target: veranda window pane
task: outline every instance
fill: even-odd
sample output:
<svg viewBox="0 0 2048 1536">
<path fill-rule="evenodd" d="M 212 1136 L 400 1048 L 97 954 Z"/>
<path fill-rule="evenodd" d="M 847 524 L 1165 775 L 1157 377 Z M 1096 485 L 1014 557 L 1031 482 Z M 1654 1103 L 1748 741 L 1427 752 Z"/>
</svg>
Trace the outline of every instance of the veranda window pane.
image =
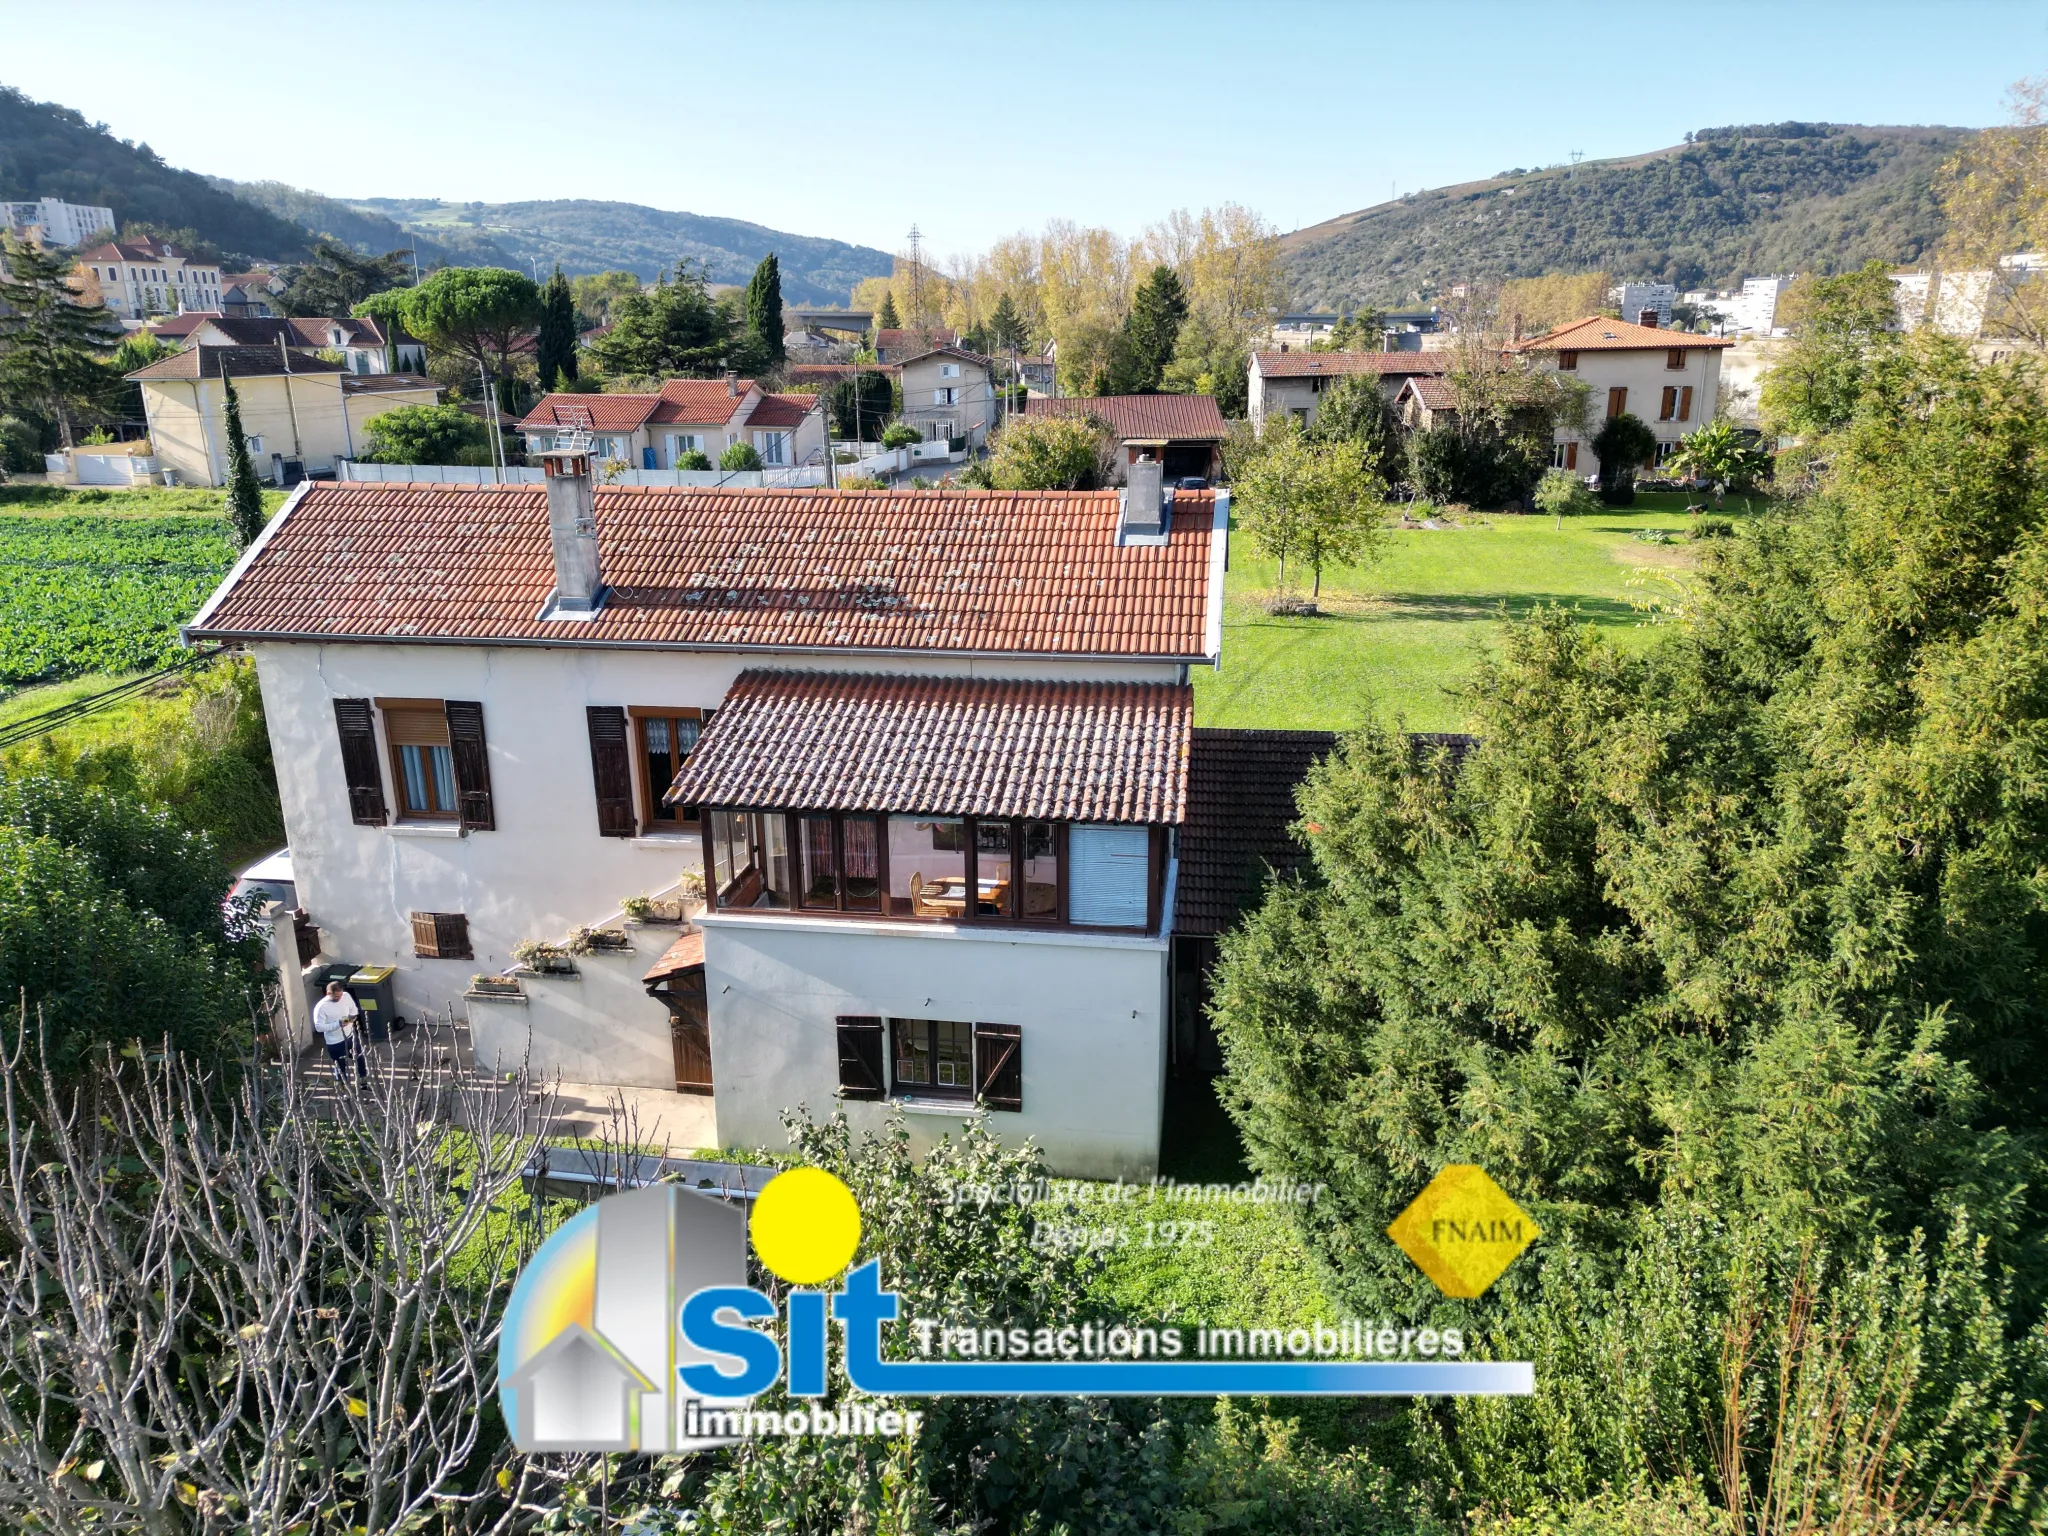
<svg viewBox="0 0 2048 1536">
<path fill-rule="evenodd" d="M 793 883 L 792 861 L 787 832 L 788 818 L 779 812 L 752 815 L 755 856 L 762 873 L 762 890 L 755 906 L 787 909 L 792 905 Z"/>
<path fill-rule="evenodd" d="M 1058 901 L 1056 846 L 1053 824 L 1044 822 L 1026 822 L 1024 828 L 1021 916 L 1028 921 L 1056 921 Z"/>
<path fill-rule="evenodd" d="M 877 911 L 881 904 L 877 824 L 873 817 L 849 816 L 842 821 L 843 860 L 842 878 L 846 907 L 850 910 Z"/>
<path fill-rule="evenodd" d="M 1000 919 L 1011 916 L 1012 883 L 1011 826 L 1009 822 L 977 822 L 976 827 L 978 859 L 976 881 L 976 913 L 978 917 Z"/>
<path fill-rule="evenodd" d="M 727 904 L 729 890 L 736 872 L 735 849 L 738 839 L 738 817 L 733 813 L 721 810 L 710 812 L 710 826 L 715 884 L 719 905 Z"/>
<path fill-rule="evenodd" d="M 833 845 L 833 827 L 830 815 L 812 815 L 801 818 L 801 846 L 802 866 L 801 899 L 804 906 L 837 909 L 838 891 Z"/>
<path fill-rule="evenodd" d="M 959 818 L 920 819 L 894 816 L 888 818 L 890 913 L 929 918 L 964 918 L 966 906 L 964 824 Z"/>
</svg>

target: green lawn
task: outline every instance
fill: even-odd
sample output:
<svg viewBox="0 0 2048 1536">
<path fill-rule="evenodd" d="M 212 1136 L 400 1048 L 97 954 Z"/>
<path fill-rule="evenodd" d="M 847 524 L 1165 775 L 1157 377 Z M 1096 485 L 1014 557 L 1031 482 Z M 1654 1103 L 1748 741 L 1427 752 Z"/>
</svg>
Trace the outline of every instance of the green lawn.
<svg viewBox="0 0 2048 1536">
<path fill-rule="evenodd" d="M 1549 517 L 1463 513 L 1452 528 L 1397 530 L 1385 558 L 1366 570 L 1325 570 L 1320 618 L 1275 616 L 1264 611 L 1275 582 L 1275 563 L 1257 555 L 1242 531 L 1232 535 L 1220 671 L 1195 670 L 1197 722 L 1205 726 L 1348 729 L 1375 712 L 1415 730 L 1460 730 L 1470 723 L 1454 691 L 1479 654 L 1496 644 L 1503 613 L 1513 616 L 1553 602 L 1578 614 L 1617 646 L 1650 644 L 1656 630 L 1645 604 L 1674 600 L 1692 562 L 1684 495 L 1644 492 L 1635 508 L 1568 520 L 1561 531 Z M 1642 542 L 1635 535 L 1653 527 L 1673 532 L 1670 546 Z M 1305 592 L 1307 573 L 1289 570 L 1290 588 Z M 1723 515 L 1740 518 L 1741 505 L 1732 501 Z"/>
<path fill-rule="evenodd" d="M 0 516 L 72 515 L 91 514 L 130 517 L 225 515 L 225 492 L 201 488 L 140 487 L 135 489 L 55 486 L 40 484 L 0 484 Z M 266 489 L 261 492 L 266 515 L 276 512 L 288 492 Z"/>
</svg>

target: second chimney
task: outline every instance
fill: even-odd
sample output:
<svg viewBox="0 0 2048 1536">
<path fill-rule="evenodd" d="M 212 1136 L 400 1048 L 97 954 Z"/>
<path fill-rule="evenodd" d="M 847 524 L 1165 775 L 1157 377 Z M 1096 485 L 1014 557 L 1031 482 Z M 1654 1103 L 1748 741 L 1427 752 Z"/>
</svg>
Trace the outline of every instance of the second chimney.
<svg viewBox="0 0 2048 1536">
<path fill-rule="evenodd" d="M 737 395 L 737 385 L 738 375 L 736 371 L 727 370 L 724 375 L 724 380 L 729 398 Z"/>
<path fill-rule="evenodd" d="M 543 610 L 542 618 L 568 620 L 593 618 L 601 607 L 604 593 L 599 562 L 590 455 L 587 447 L 549 449 L 541 454 L 556 589 Z"/>
</svg>

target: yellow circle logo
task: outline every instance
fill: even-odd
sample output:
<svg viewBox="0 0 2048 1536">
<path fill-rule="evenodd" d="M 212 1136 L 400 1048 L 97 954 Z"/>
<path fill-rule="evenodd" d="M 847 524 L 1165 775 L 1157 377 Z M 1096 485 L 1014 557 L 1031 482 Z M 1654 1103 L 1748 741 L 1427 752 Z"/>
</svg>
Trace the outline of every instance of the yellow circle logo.
<svg viewBox="0 0 2048 1536">
<path fill-rule="evenodd" d="M 857 1250 L 861 1229 L 860 1213 L 852 1193 L 842 1180 L 820 1168 L 802 1167 L 783 1172 L 769 1182 L 755 1201 L 750 1221 L 750 1234 L 756 1254 L 771 1272 L 792 1284 L 811 1285 L 830 1279 L 845 1269 Z"/>
</svg>

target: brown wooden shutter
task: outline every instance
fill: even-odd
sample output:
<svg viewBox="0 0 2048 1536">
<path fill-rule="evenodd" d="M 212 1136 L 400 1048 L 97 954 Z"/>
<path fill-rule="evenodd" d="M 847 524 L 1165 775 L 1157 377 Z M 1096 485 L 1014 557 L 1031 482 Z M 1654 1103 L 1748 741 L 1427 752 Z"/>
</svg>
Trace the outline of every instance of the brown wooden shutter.
<svg viewBox="0 0 2048 1536">
<path fill-rule="evenodd" d="M 1021 1029 L 1013 1025 L 976 1023 L 975 1040 L 978 1098 L 991 1109 L 1022 1111 L 1021 1074 Z"/>
<path fill-rule="evenodd" d="M 416 958 L 473 959 L 465 914 L 412 912 L 410 917 Z"/>
<path fill-rule="evenodd" d="M 1680 397 L 1678 411 L 1678 418 L 1681 422 L 1690 420 L 1692 408 L 1693 386 L 1682 386 L 1680 392 Z"/>
<path fill-rule="evenodd" d="M 1660 405 L 1660 420 L 1671 421 L 1676 414 L 1678 395 L 1676 387 L 1667 386 L 1662 389 Z"/>
<path fill-rule="evenodd" d="M 630 838 L 637 832 L 631 784 L 627 721 L 624 709 L 616 706 L 589 706 L 586 710 L 600 835 Z"/>
<path fill-rule="evenodd" d="M 386 823 L 387 816 L 370 702 L 366 699 L 336 698 L 333 702 L 353 823 L 380 827 Z"/>
<path fill-rule="evenodd" d="M 1609 388 L 1607 415 L 1610 419 L 1626 413 L 1628 389 L 1622 385 Z"/>
<path fill-rule="evenodd" d="M 494 809 L 481 704 L 473 701 L 448 700 L 445 705 L 461 825 L 467 830 L 495 830 Z"/>
<path fill-rule="evenodd" d="M 857 1100 L 879 1100 L 885 1096 L 883 1069 L 883 1020 L 876 1016 L 841 1016 L 836 1019 L 839 1062 L 839 1084 L 841 1098 Z"/>
<path fill-rule="evenodd" d="M 1566 443 L 1565 464 L 1566 470 L 1576 470 L 1578 466 L 1578 457 L 1579 445 L 1576 440 Z"/>
</svg>

